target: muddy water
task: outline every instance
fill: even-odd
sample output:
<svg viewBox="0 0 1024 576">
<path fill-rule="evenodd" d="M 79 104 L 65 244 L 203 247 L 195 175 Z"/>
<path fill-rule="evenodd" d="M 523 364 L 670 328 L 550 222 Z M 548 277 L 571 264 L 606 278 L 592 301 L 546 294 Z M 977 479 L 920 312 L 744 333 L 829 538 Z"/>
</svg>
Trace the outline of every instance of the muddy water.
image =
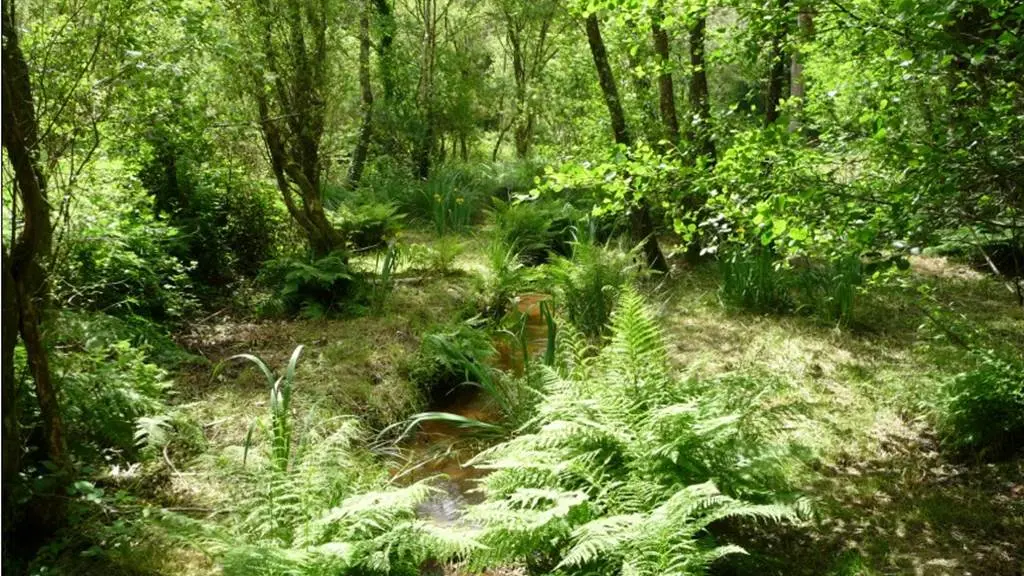
<svg viewBox="0 0 1024 576">
<path fill-rule="evenodd" d="M 465 505 L 482 501 L 482 494 L 474 490 L 476 481 L 487 472 L 465 464 L 484 446 L 473 430 L 460 428 L 444 422 L 424 422 L 407 447 L 410 458 L 409 465 L 398 474 L 410 481 L 434 476 L 441 493 L 419 507 L 420 515 L 439 523 L 448 523 L 456 521 Z M 492 400 L 477 387 L 468 385 L 459 388 L 438 405 L 430 407 L 432 411 L 446 412 L 485 422 L 500 423 L 501 414 Z M 524 328 L 528 354 L 533 356 L 546 350 L 547 328 L 539 304 L 549 297 L 542 294 L 524 294 L 517 298 L 515 309 L 525 321 Z M 520 375 L 523 368 L 523 356 L 518 343 L 508 338 L 498 338 L 494 341 L 497 353 L 493 361 L 495 368 Z"/>
</svg>

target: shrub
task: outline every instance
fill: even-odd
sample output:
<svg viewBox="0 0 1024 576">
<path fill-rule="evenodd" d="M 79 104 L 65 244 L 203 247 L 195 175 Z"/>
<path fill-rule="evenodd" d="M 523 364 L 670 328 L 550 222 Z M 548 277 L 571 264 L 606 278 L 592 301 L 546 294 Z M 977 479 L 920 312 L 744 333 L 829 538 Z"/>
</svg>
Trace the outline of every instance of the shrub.
<svg viewBox="0 0 1024 576">
<path fill-rule="evenodd" d="M 853 319 L 856 296 L 864 278 L 864 271 L 860 257 L 855 254 L 836 258 L 824 264 L 811 263 L 794 271 L 796 296 L 799 306 L 807 308 L 827 322 L 832 323 L 849 324 Z"/>
<path fill-rule="evenodd" d="M 523 263 L 528 266 L 534 266 L 546 262 L 552 254 L 567 256 L 571 253 L 571 244 L 576 211 L 568 204 L 560 208 L 535 201 L 510 204 L 494 199 L 495 207 L 491 214 L 495 227 L 495 233 L 498 240 L 518 252 Z"/>
<path fill-rule="evenodd" d="M 762 518 L 777 521 L 796 519 L 793 507 L 771 503 L 783 472 L 786 447 L 776 440 L 782 426 L 781 414 L 766 408 L 766 397 L 757 398 L 738 408 L 715 387 L 675 381 L 670 375 L 668 357 L 661 332 L 640 297 L 633 290 L 624 291 L 616 308 L 610 341 L 596 358 L 577 357 L 547 371 L 542 399 L 534 419 L 515 437 L 482 452 L 470 464 L 494 470 L 480 482 L 486 501 L 467 510 L 465 522 L 480 527 L 477 539 L 485 546 L 469 556 L 473 570 L 522 562 L 534 573 L 607 574 L 704 574 L 711 561 L 743 550 L 733 545 L 718 545 L 710 535 L 717 520 L 733 517 Z"/>
<path fill-rule="evenodd" d="M 624 288 L 639 275 L 639 270 L 635 251 L 627 252 L 615 248 L 582 242 L 574 242 L 571 259 L 559 258 L 553 262 L 550 271 L 559 305 L 564 309 L 569 320 L 588 337 L 595 338 L 603 333 L 619 295 Z"/>
<path fill-rule="evenodd" d="M 250 427 L 240 468 L 224 461 L 216 468 L 223 474 L 224 488 L 230 493 L 229 510 L 222 523 L 165 513 L 164 524 L 174 536 L 213 558 L 226 575 L 264 575 L 383 574 L 414 575 L 427 558 L 447 559 L 466 553 L 473 542 L 446 537 L 440 529 L 417 518 L 416 510 L 437 491 L 422 481 L 402 488 L 391 487 L 386 472 L 363 447 L 366 441 L 356 418 L 294 420 L 290 405 L 300 347 L 296 349 L 280 378 L 256 356 L 240 355 L 263 371 L 271 394 L 269 423 Z M 269 430 L 270 447 L 264 460 L 248 455 L 258 430 Z"/>
<path fill-rule="evenodd" d="M 533 278 L 530 272 L 523 264 L 519 254 L 514 246 L 510 246 L 499 240 L 493 238 L 487 248 L 488 272 L 484 279 L 483 292 L 485 300 L 485 312 L 491 319 L 498 319 L 505 315 L 513 298 L 527 286 Z"/>
<path fill-rule="evenodd" d="M 272 261 L 267 264 L 263 274 L 263 281 L 269 285 L 279 286 L 279 297 L 286 312 L 290 314 L 300 314 L 308 318 L 316 318 L 340 311 L 358 302 L 358 298 L 361 294 L 360 280 L 350 266 L 347 255 L 339 251 L 319 259 L 308 260 L 294 258 L 285 258 Z"/>
<path fill-rule="evenodd" d="M 418 357 L 410 371 L 410 379 L 418 384 L 430 401 L 431 406 L 443 405 L 449 395 L 462 385 L 479 385 L 486 389 L 491 388 L 495 377 L 493 370 L 487 363 L 497 353 L 488 333 L 468 321 L 453 327 L 438 329 L 424 335 Z"/>
<path fill-rule="evenodd" d="M 947 445 L 962 452 L 972 452 L 981 456 L 1001 457 L 1020 449 L 1024 442 L 1024 358 L 988 349 L 979 349 L 970 353 L 971 368 L 947 380 L 941 388 L 937 414 L 941 436 Z"/>
<path fill-rule="evenodd" d="M 152 202 L 137 186 L 116 184 L 114 179 L 121 175 L 117 166 L 88 175 L 95 192 L 77 198 L 64 233 L 64 242 L 59 249 L 60 256 L 56 261 L 55 297 L 64 305 L 123 316 L 138 315 L 158 320 L 177 319 L 195 306 L 187 265 L 172 255 L 183 240 L 177 229 L 154 217 Z"/>
<path fill-rule="evenodd" d="M 148 360 L 149 347 L 139 342 L 134 343 L 125 336 L 108 330 L 113 322 L 92 314 L 64 314 L 54 324 L 56 331 L 51 338 L 55 352 L 51 357 L 52 372 L 60 387 L 68 437 L 78 439 L 73 445 L 93 457 L 104 451 L 114 450 L 131 456 L 136 448 L 135 431 L 139 418 L 165 413 L 165 397 L 171 385 L 167 372 Z M 30 401 L 22 406 L 35 406 Z"/>
<path fill-rule="evenodd" d="M 398 213 L 398 209 L 394 204 L 388 203 L 372 202 L 340 206 L 335 214 L 335 218 L 340 220 L 339 227 L 354 250 L 365 250 L 385 247 L 396 235 L 401 228 L 404 215 Z"/>
</svg>

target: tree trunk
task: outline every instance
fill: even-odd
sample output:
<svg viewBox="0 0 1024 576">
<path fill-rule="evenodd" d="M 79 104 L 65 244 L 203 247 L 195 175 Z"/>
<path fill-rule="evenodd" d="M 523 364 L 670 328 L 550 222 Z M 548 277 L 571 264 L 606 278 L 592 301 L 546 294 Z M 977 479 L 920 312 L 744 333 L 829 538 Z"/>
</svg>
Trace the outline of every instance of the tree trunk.
<svg viewBox="0 0 1024 576">
<path fill-rule="evenodd" d="M 0 405 L 2 412 L 2 485 L 2 505 L 4 510 L 2 523 L 3 545 L 6 547 L 10 545 L 8 538 L 14 525 L 15 511 L 14 489 L 20 470 L 22 448 L 21 444 L 17 402 L 18 396 L 14 370 L 14 352 L 17 342 L 20 321 L 16 293 L 8 257 L 5 250 L 2 255 L 2 282 L 0 286 L 2 290 L 2 354 L 0 358 L 0 383 L 2 390 Z"/>
<path fill-rule="evenodd" d="M 289 213 L 306 234 L 312 254 L 319 258 L 344 245 L 346 238 L 330 223 L 323 208 L 320 183 L 321 173 L 320 150 L 325 121 L 325 102 L 327 63 L 326 15 L 308 11 L 303 15 L 299 0 L 290 0 L 284 23 L 287 32 L 282 39 L 287 45 L 284 49 L 274 42 L 274 31 L 280 26 L 279 17 L 260 2 L 254 3 L 262 20 L 262 49 L 264 64 L 273 77 L 272 86 L 267 86 L 266 75 L 258 68 L 250 70 L 262 131 L 275 178 Z M 308 41 L 304 21 L 311 27 Z"/>
<path fill-rule="evenodd" d="M 802 49 L 795 49 L 791 58 L 790 84 L 791 88 L 791 95 L 795 100 L 796 109 L 792 113 L 788 127 L 789 131 L 793 133 L 800 132 L 802 128 L 801 116 L 806 92 L 805 81 L 803 73 L 804 67 Z M 812 42 L 814 35 L 813 8 L 805 5 L 800 10 L 797 19 L 799 34 L 802 42 Z"/>
<path fill-rule="evenodd" d="M 710 108 L 710 102 L 706 69 L 705 46 L 706 16 L 702 15 L 695 19 L 689 28 L 689 43 L 691 68 L 689 82 L 689 108 L 693 119 L 688 128 L 695 150 L 706 159 L 709 167 L 713 167 L 716 160 L 716 151 L 712 131 Z"/>
<path fill-rule="evenodd" d="M 517 157 L 524 158 L 528 156 L 532 138 L 534 118 L 528 102 L 528 81 L 526 59 L 522 44 L 522 31 L 511 16 L 506 16 L 507 37 L 512 54 L 513 78 L 515 84 L 514 139 Z"/>
<path fill-rule="evenodd" d="M 777 121 L 780 115 L 780 107 L 784 94 L 786 84 L 789 78 L 787 67 L 787 60 L 784 50 L 784 44 L 786 37 L 786 18 L 782 16 L 783 25 L 773 34 L 771 42 L 770 61 L 771 66 L 765 104 L 765 126 L 771 126 Z M 778 0 L 778 10 L 784 13 L 787 9 L 789 0 Z"/>
<path fill-rule="evenodd" d="M 355 189 L 360 182 L 370 146 L 373 129 L 373 98 L 370 74 L 370 9 L 369 0 L 366 0 L 360 19 L 359 79 L 362 99 L 363 116 L 357 142 L 348 172 L 347 182 L 349 189 Z"/>
<path fill-rule="evenodd" d="M 15 307 L 18 311 L 18 330 L 25 345 L 30 373 L 34 379 L 48 457 L 56 467 L 58 476 L 65 476 L 70 466 L 66 449 L 63 423 L 56 390 L 52 381 L 40 327 L 42 313 L 47 304 L 47 287 L 45 267 L 50 255 L 52 237 L 46 180 L 38 161 L 38 127 L 27 64 L 20 49 L 12 2 L 4 2 L 2 21 L 3 48 L 2 55 L 2 142 L 14 171 L 14 186 L 21 201 L 23 220 L 22 230 L 14 239 L 9 258 L 5 253 L 4 280 L 12 285 L 4 289 L 4 308 Z M 4 396 L 13 392 L 13 372 L 8 373 L 5 368 Z M 5 322 L 5 357 L 14 339 L 6 338 L 13 327 Z M 8 456 L 9 447 L 4 446 L 4 457 Z"/>
<path fill-rule="evenodd" d="M 396 25 L 393 12 L 388 0 L 373 0 L 375 10 L 379 18 L 380 40 L 377 46 L 377 51 L 384 102 L 391 103 L 394 97 L 393 52 L 392 47 Z"/>
<path fill-rule="evenodd" d="M 659 1 L 652 15 L 651 27 L 655 52 L 658 58 L 659 70 L 658 82 L 659 86 L 659 105 L 664 133 L 664 138 L 674 146 L 678 145 L 680 133 L 674 94 L 674 85 L 671 70 L 668 33 L 662 28 L 662 20 L 664 16 L 662 3 Z"/>
<path fill-rule="evenodd" d="M 586 20 L 586 31 L 591 52 L 606 105 L 608 109 L 615 141 L 628 148 L 632 143 L 617 88 L 608 59 L 596 13 L 591 13 Z M 668 266 L 658 244 L 647 198 L 634 198 L 634 206 L 630 207 L 631 234 L 635 241 L 642 244 L 647 263 L 653 269 L 660 271 L 668 271 Z"/>
<path fill-rule="evenodd" d="M 436 132 L 434 124 L 434 114 L 433 91 L 436 43 L 437 9 L 436 0 L 422 0 L 421 8 L 424 25 L 424 37 L 422 47 L 422 55 L 417 98 L 421 113 L 422 126 L 420 130 L 419 139 L 415 146 L 413 157 L 414 163 L 414 172 L 419 179 L 427 179 L 431 168 L 431 156 L 436 145 Z"/>
</svg>

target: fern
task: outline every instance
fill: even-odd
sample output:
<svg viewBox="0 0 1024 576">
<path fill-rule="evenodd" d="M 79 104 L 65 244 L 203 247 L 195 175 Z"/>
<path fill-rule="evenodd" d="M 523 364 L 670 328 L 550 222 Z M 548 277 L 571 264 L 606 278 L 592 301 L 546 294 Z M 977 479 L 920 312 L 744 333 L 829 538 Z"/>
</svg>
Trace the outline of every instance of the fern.
<svg viewBox="0 0 1024 576">
<path fill-rule="evenodd" d="M 465 521 L 480 530 L 475 539 L 487 547 L 470 553 L 470 565 L 477 569 L 513 563 L 527 563 L 540 572 L 592 574 L 703 574 L 712 561 L 743 551 L 736 546 L 716 544 L 710 530 L 715 522 L 728 518 L 786 522 L 798 519 L 794 506 L 772 503 L 773 495 L 784 496 L 788 447 L 777 439 L 788 412 L 767 401 L 773 387 L 745 402 L 733 402 L 732 388 L 746 383 L 737 377 L 713 382 L 673 379 L 662 333 L 652 313 L 633 289 L 625 288 L 616 305 L 608 343 L 596 356 L 574 329 L 560 331 L 562 347 L 554 367 L 543 367 L 546 393 L 531 420 L 514 437 L 479 454 L 470 464 L 493 471 L 479 482 L 486 499 L 466 512 Z"/>
</svg>

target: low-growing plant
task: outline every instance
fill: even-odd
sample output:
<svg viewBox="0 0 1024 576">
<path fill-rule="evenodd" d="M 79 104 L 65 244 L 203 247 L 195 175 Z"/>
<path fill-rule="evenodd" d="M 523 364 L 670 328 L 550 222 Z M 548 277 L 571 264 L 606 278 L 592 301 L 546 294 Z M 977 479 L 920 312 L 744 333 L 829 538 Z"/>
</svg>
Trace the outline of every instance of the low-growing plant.
<svg viewBox="0 0 1024 576">
<path fill-rule="evenodd" d="M 369 202 L 356 204 L 352 203 L 339 206 L 334 214 L 339 228 L 354 250 L 367 250 L 385 248 L 401 229 L 405 214 L 400 214 L 396 205 L 392 203 Z"/>
<path fill-rule="evenodd" d="M 429 399 L 432 406 L 443 406 L 448 396 L 462 386 L 478 386 L 500 403 L 504 402 L 504 395 L 500 393 L 498 380 L 499 376 L 488 363 L 495 355 L 496 351 L 490 335 L 471 320 L 459 324 L 453 328 L 443 328 L 424 335 L 418 359 L 410 372 L 410 378 L 420 386 Z"/>
<path fill-rule="evenodd" d="M 635 249 L 627 252 L 610 246 L 578 241 L 573 243 L 572 258 L 558 258 L 550 266 L 550 275 L 559 305 L 565 312 L 568 319 L 588 337 L 596 338 L 604 332 L 615 304 L 622 290 L 638 277 L 641 271 Z"/>
<path fill-rule="evenodd" d="M 220 523 L 210 519 L 196 520 L 172 513 L 164 513 L 162 521 L 172 535 L 214 559 L 225 575 L 322 575 L 343 573 L 417 575 L 421 564 L 429 558 L 444 560 L 466 554 L 476 543 L 451 537 L 437 527 L 417 518 L 417 507 L 437 492 L 425 480 L 399 489 L 391 486 L 386 472 L 364 447 L 363 433 L 355 417 L 295 420 L 290 402 L 301 345 L 294 351 L 283 376 L 277 377 L 261 359 L 250 355 L 235 356 L 255 364 L 265 375 L 271 395 L 269 431 L 271 438 L 268 465 L 247 458 L 255 427 L 250 427 L 242 467 L 222 469 L 224 485 L 231 495 L 229 513 Z"/>
<path fill-rule="evenodd" d="M 969 368 L 944 382 L 940 389 L 940 395 L 936 407 L 940 433 L 945 444 L 955 450 L 985 458 L 1000 458 L 1019 450 L 1024 444 L 1024 357 L 991 349 L 975 349 L 968 354 Z"/>
<path fill-rule="evenodd" d="M 559 207 L 537 201 L 527 201 L 510 204 L 494 199 L 494 208 L 490 213 L 494 224 L 496 238 L 507 246 L 514 247 L 525 265 L 534 266 L 548 261 L 552 254 L 567 256 L 571 253 L 571 242 L 573 238 L 573 223 L 576 219 L 574 209 L 569 205 Z"/>
<path fill-rule="evenodd" d="M 492 239 L 487 248 L 487 255 L 488 270 L 483 283 L 483 289 L 486 313 L 491 319 L 500 319 L 508 310 L 513 298 L 519 293 L 525 290 L 533 278 L 531 271 L 525 267 L 516 248 L 496 239 Z"/>
<path fill-rule="evenodd" d="M 794 270 L 796 299 L 800 306 L 809 310 L 823 320 L 830 323 L 848 324 L 853 320 L 856 298 L 864 279 L 864 271 L 860 257 L 855 254 L 835 258 L 825 263 L 809 263 Z"/>
<path fill-rule="evenodd" d="M 789 309 L 792 305 L 786 284 L 778 269 L 784 264 L 769 250 L 762 247 L 749 250 L 737 249 L 724 254 L 719 262 L 721 276 L 720 297 L 727 306 L 758 312 L 775 312 Z"/>
<path fill-rule="evenodd" d="M 346 253 L 336 252 L 324 257 L 313 260 L 294 258 L 279 259 L 269 262 L 263 274 L 263 281 L 270 285 L 279 287 L 279 297 L 286 312 L 290 314 L 300 314 L 309 318 L 322 317 L 330 313 L 343 310 L 346 305 L 352 305 L 360 295 L 360 279 L 350 266 Z"/>
<path fill-rule="evenodd" d="M 464 522 L 480 528 L 476 538 L 485 546 L 469 555 L 470 568 L 479 569 L 511 564 L 526 564 L 532 573 L 597 574 L 704 574 L 711 563 L 725 555 L 743 552 L 740 547 L 715 541 L 716 522 L 726 518 L 757 518 L 772 521 L 793 521 L 802 506 L 772 503 L 777 499 L 787 499 L 783 472 L 789 448 L 778 439 L 785 421 L 782 411 L 762 397 L 738 408 L 714 386 L 673 379 L 662 334 L 639 294 L 627 288 L 616 308 L 609 342 L 596 358 L 583 345 L 566 346 L 555 369 L 545 368 L 545 392 L 534 417 L 517 436 L 482 452 L 470 464 L 493 470 L 479 482 L 486 501 L 467 510 Z M 570 328 L 562 342 L 573 340 Z"/>
</svg>

